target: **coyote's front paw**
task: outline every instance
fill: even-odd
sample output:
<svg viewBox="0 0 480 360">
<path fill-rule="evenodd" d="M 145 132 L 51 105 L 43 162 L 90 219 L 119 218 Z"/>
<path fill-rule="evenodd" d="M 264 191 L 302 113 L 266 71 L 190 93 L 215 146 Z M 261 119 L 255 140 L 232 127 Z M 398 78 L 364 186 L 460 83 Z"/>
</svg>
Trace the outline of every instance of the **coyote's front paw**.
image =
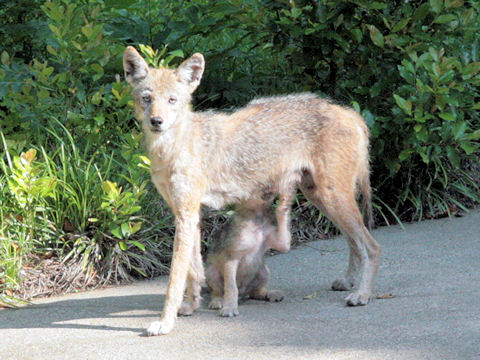
<svg viewBox="0 0 480 360">
<path fill-rule="evenodd" d="M 158 321 L 152 322 L 149 326 L 146 331 L 147 336 L 154 336 L 168 334 L 173 328 L 174 322 L 168 322 L 164 320 L 160 321 Z"/>
<path fill-rule="evenodd" d="M 370 299 L 370 294 L 366 293 L 361 293 L 357 291 L 349 294 L 346 298 L 346 304 L 349 306 L 360 306 L 368 304 L 368 303 Z"/>
</svg>

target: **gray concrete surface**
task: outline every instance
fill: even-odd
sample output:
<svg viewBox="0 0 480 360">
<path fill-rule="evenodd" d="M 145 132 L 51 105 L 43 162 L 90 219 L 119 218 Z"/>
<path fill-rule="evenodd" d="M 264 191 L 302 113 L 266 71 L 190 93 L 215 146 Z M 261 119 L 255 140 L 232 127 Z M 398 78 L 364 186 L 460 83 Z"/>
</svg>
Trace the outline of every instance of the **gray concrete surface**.
<svg viewBox="0 0 480 360">
<path fill-rule="evenodd" d="M 331 282 L 345 270 L 347 258 L 346 243 L 340 238 L 314 242 L 285 254 L 267 258 L 272 273 L 271 287 L 285 291 L 286 297 L 282 303 L 267 303 L 249 300 L 241 303 L 239 317 L 228 319 L 219 317 L 204 305 L 193 317 L 179 318 L 173 332 L 164 337 L 143 337 L 144 328 L 159 316 L 165 293 L 166 277 L 123 286 L 36 301 L 35 305 L 15 310 L 0 310 L 0 359 L 276 359 L 480 359 L 480 211 L 476 210 L 461 218 L 442 219 L 406 225 L 404 230 L 397 226 L 377 229 L 373 233 L 383 248 L 382 261 L 375 288 L 375 295 L 385 299 L 375 299 L 366 307 L 346 308 L 343 299 L 347 293 L 329 291 Z"/>
</svg>

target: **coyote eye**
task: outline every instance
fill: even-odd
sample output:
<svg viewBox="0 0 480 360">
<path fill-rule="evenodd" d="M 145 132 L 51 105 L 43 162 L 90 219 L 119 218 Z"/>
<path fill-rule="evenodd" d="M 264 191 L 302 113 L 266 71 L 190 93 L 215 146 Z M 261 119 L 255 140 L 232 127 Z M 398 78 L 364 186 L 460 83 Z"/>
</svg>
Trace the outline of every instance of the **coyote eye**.
<svg viewBox="0 0 480 360">
<path fill-rule="evenodd" d="M 146 95 L 142 96 L 142 101 L 145 103 L 150 103 L 151 101 L 151 96 L 149 95 Z"/>
<path fill-rule="evenodd" d="M 175 104 L 177 102 L 177 98 L 174 96 L 170 96 L 169 100 L 168 100 L 170 104 Z"/>
</svg>

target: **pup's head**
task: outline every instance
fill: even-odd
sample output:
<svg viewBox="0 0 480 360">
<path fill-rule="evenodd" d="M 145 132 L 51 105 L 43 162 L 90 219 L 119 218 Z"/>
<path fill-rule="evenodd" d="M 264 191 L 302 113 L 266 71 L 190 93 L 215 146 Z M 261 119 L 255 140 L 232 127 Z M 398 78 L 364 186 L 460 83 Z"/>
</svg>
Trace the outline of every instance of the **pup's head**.
<svg viewBox="0 0 480 360">
<path fill-rule="evenodd" d="M 176 69 L 158 68 L 160 69 L 150 68 L 146 62 L 133 46 L 129 46 L 124 50 L 123 62 L 126 80 L 133 87 L 132 94 L 136 107 L 137 118 L 141 121 L 145 131 L 160 134 L 171 128 L 189 107 L 191 95 L 200 83 L 205 65 L 204 57 L 201 53 L 196 53 L 186 60 Z"/>
</svg>

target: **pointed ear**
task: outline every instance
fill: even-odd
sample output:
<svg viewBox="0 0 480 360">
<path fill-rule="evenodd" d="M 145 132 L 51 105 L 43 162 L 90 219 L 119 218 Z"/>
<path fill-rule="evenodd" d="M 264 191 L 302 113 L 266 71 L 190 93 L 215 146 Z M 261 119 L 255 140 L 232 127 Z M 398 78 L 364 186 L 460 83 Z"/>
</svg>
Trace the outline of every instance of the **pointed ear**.
<svg viewBox="0 0 480 360">
<path fill-rule="evenodd" d="M 125 74 L 126 79 L 129 84 L 133 85 L 137 82 L 143 79 L 147 76 L 149 69 L 148 65 L 146 62 L 133 46 L 128 46 L 125 50 L 123 56 L 123 63 Z"/>
<path fill-rule="evenodd" d="M 196 53 L 186 60 L 176 69 L 177 79 L 184 84 L 188 85 L 191 93 L 197 88 L 200 83 L 201 78 L 205 67 L 205 63 L 203 55 L 199 53 Z"/>
</svg>

